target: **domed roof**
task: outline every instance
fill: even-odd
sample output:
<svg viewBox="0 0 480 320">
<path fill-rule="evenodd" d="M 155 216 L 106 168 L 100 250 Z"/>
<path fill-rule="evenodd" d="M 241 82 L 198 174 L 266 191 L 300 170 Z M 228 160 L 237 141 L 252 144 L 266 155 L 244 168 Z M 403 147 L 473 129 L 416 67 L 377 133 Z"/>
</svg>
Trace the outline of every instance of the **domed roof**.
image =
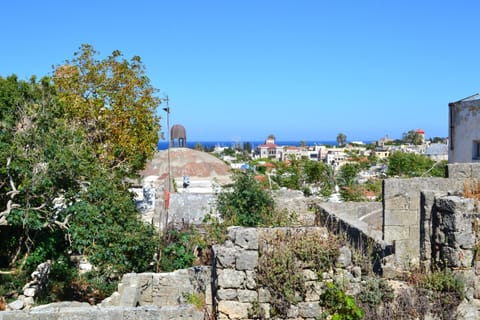
<svg viewBox="0 0 480 320">
<path fill-rule="evenodd" d="M 170 152 L 170 160 L 171 174 L 173 178 L 180 178 L 187 175 L 191 178 L 214 179 L 220 182 L 226 182 L 230 180 L 230 167 L 221 160 L 208 153 L 188 148 L 170 148 L 170 151 L 164 150 L 159 151 L 155 154 L 154 158 L 147 163 L 145 169 L 140 173 L 143 178 L 151 176 L 157 176 L 159 180 L 165 180 L 168 176 L 168 153 Z"/>
</svg>

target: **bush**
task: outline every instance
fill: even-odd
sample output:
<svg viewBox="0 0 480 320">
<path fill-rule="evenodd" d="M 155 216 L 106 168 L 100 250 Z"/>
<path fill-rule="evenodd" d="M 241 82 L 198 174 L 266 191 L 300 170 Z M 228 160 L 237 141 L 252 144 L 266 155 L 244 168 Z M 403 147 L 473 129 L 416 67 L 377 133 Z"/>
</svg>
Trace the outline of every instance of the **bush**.
<svg viewBox="0 0 480 320">
<path fill-rule="evenodd" d="M 354 297 L 346 294 L 342 288 L 335 284 L 330 282 L 331 283 L 327 283 L 325 292 L 320 296 L 320 305 L 324 307 L 327 311 L 326 317 L 331 316 L 331 320 L 355 320 L 364 318 L 364 313 L 362 309 L 356 305 Z"/>
<path fill-rule="evenodd" d="M 291 305 L 294 305 L 305 298 L 307 288 L 306 287 L 303 270 L 307 268 L 315 272 L 319 275 L 324 271 L 332 267 L 338 255 L 339 244 L 336 238 L 331 237 L 325 238 L 320 238 L 318 234 L 308 233 L 303 231 L 295 233 L 290 230 L 278 230 L 273 235 L 265 234 L 263 237 L 259 254 L 259 264 L 257 277 L 260 284 L 268 289 L 272 298 L 272 314 L 285 317 Z"/>
<path fill-rule="evenodd" d="M 234 182 L 231 191 L 225 190 L 217 194 L 217 201 L 216 206 L 222 217 L 229 225 L 254 226 L 266 225 L 274 211 L 274 201 L 270 193 L 261 186 L 255 179 L 253 173 L 249 172 L 237 172 L 233 177 Z"/>
<path fill-rule="evenodd" d="M 168 230 L 163 240 L 163 247 L 161 256 L 160 267 L 162 271 L 170 272 L 175 270 L 187 268 L 193 266 L 193 262 L 195 261 L 196 257 L 194 253 L 195 246 L 199 245 L 199 241 L 197 233 L 192 227 L 188 229 L 179 231 L 175 229 Z"/>
</svg>

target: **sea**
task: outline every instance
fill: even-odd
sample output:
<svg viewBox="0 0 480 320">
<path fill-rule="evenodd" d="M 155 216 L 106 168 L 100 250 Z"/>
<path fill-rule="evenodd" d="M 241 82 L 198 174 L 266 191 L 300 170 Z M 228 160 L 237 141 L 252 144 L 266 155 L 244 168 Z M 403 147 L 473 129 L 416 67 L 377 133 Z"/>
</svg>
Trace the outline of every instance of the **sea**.
<svg viewBox="0 0 480 320">
<path fill-rule="evenodd" d="M 187 148 L 194 148 L 197 144 L 201 144 L 206 150 L 210 150 L 217 146 L 224 147 L 230 147 L 232 148 L 239 144 L 242 148 L 244 143 L 249 142 L 251 145 L 252 149 L 256 148 L 257 146 L 265 143 L 265 141 L 187 141 Z M 304 141 L 307 146 L 323 145 L 330 146 L 337 146 L 337 141 Z M 300 146 L 301 141 L 276 141 L 275 144 L 282 146 Z M 157 146 L 159 150 L 164 150 L 168 149 L 168 141 L 160 141 Z"/>
</svg>

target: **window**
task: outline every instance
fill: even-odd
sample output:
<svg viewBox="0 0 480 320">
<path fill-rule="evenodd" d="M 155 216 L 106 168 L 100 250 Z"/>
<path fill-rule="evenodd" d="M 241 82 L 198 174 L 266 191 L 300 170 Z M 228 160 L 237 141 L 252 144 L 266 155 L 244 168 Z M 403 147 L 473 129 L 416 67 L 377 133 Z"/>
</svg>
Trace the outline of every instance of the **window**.
<svg viewBox="0 0 480 320">
<path fill-rule="evenodd" d="M 473 141 L 473 145 L 472 160 L 477 161 L 479 161 L 480 159 L 480 140 L 475 140 L 477 141 Z"/>
</svg>

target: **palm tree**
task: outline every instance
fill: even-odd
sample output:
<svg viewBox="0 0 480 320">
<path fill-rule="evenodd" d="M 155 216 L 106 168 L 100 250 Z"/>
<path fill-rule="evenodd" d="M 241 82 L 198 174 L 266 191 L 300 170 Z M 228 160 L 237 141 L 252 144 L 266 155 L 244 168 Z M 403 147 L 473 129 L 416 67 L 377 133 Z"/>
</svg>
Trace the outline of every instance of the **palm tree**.
<svg viewBox="0 0 480 320">
<path fill-rule="evenodd" d="M 345 144 L 347 138 L 345 134 L 341 133 L 340 132 L 337 136 L 336 140 L 338 144 L 339 146 L 340 144 L 340 146 Z"/>
</svg>

